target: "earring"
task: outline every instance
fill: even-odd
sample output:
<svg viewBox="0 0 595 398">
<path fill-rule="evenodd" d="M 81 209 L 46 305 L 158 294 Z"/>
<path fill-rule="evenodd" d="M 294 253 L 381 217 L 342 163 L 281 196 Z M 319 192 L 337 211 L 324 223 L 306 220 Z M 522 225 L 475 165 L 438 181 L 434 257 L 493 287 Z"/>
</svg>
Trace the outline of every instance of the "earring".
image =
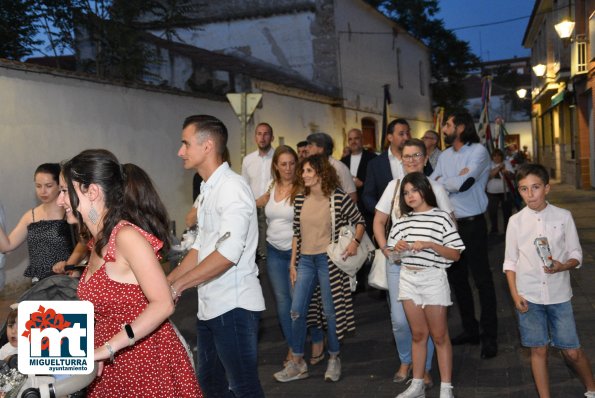
<svg viewBox="0 0 595 398">
<path fill-rule="evenodd" d="M 94 207 L 92 201 L 91 203 L 91 207 L 88 213 L 88 217 L 94 226 L 95 225 L 97 224 L 99 218 L 99 214 L 98 213 Z"/>
</svg>

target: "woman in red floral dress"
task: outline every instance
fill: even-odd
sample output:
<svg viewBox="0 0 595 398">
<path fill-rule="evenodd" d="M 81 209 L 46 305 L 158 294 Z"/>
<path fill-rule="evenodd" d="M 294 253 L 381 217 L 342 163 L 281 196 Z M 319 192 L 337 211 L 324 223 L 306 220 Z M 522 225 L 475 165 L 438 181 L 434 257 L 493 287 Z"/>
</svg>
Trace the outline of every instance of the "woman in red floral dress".
<svg viewBox="0 0 595 398">
<path fill-rule="evenodd" d="M 149 178 L 143 170 L 131 164 L 121 165 L 113 154 L 105 150 L 86 150 L 63 165 L 63 174 L 66 186 L 62 186 L 58 202 L 66 211 L 77 216 L 80 225 L 84 225 L 92 237 L 89 244 L 91 252 L 89 263 L 81 278 L 78 290 L 79 298 L 94 303 L 95 319 L 95 360 L 100 361 L 98 376 L 88 389 L 88 397 L 202 397 L 190 359 L 168 319 L 175 309 L 166 279 L 158 260 L 160 250 L 168 248 L 168 219 L 166 211 Z"/>
</svg>

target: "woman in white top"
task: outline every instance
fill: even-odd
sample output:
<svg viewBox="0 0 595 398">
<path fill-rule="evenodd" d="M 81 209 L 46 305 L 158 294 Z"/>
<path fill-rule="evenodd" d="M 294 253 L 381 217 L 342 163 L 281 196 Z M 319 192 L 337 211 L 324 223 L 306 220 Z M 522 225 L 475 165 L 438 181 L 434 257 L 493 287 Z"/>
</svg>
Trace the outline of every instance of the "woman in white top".
<svg viewBox="0 0 595 398">
<path fill-rule="evenodd" d="M 400 180 L 393 180 L 388 185 L 376 206 L 376 210 L 373 225 L 374 236 L 377 243 L 387 257 L 387 275 L 391 321 L 395 341 L 400 362 L 400 366 L 393 378 L 394 382 L 401 383 L 406 381 L 412 369 L 412 334 L 402 304 L 398 299 L 401 265 L 388 262 L 389 251 L 385 232 L 390 213 L 393 226 L 400 216 L 399 205 L 399 196 L 401 188 Z M 428 159 L 425 144 L 420 139 L 411 139 L 405 142 L 402 153 L 403 165 L 405 174 L 416 172 L 423 172 L 424 166 Z M 431 186 L 437 200 L 438 207 L 450 214 L 454 221 L 453 209 L 443 186 L 430 179 Z M 434 350 L 434 345 L 431 339 L 428 339 L 427 351 L 426 370 L 424 381 L 426 388 L 430 388 L 433 384 L 430 374 L 431 366 Z"/>
<path fill-rule="evenodd" d="M 265 195 L 258 199 L 257 205 L 264 206 L 267 223 L 267 270 L 269 278 L 276 301 L 278 318 L 284 337 L 289 347 L 291 340 L 291 322 L 290 313 L 292 302 L 292 287 L 289 270 L 292 248 L 294 211 L 294 201 L 299 189 L 297 182 L 296 167 L 298 160 L 296 152 L 290 146 L 282 145 L 277 147 L 272 158 L 271 171 L 273 178 Z M 323 348 L 323 335 L 321 329 L 311 328 L 311 332 L 313 345 L 312 364 L 318 363 L 324 357 Z M 286 360 L 291 359 L 291 349 L 289 349 Z"/>
</svg>

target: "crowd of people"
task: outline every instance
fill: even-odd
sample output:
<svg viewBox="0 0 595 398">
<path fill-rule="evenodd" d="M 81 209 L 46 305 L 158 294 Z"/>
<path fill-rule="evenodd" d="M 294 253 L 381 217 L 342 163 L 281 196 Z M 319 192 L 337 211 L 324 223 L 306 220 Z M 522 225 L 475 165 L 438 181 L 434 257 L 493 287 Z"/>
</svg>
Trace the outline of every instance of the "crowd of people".
<svg viewBox="0 0 595 398">
<path fill-rule="evenodd" d="M 95 359 L 99 364 L 98 376 L 86 392 L 91 397 L 147 396 L 149 390 L 165 397 L 265 397 L 259 378 L 257 352 L 259 320 L 265 304 L 257 262 L 265 263 L 286 348 L 275 379 L 284 383 L 309 378 L 308 368 L 326 360 L 325 381 L 338 382 L 342 375 L 341 353 L 345 338 L 355 327 L 352 293 L 365 288 L 371 257 L 358 273 L 357 283 L 329 256 L 328 245 L 335 243 L 344 227 L 353 226 L 353 236 L 341 254 L 343 260 L 356 255 L 366 235 L 373 236 L 386 267 L 387 297 L 399 364 L 392 381 L 410 384 L 396 398 L 422 397 L 434 384 L 430 372 L 435 351 L 440 375 L 440 398 L 455 397 L 452 382 L 452 345 L 481 344 L 481 359 L 498 356 L 498 325 L 496 296 L 488 259 L 488 225 L 484 213 L 488 210 L 491 233 L 499 233 L 498 208 L 502 208 L 507 247 L 503 266 L 518 315 L 522 346 L 531 347 L 531 367 L 539 397 L 549 397 L 547 345 L 558 347 L 584 383 L 587 397 L 595 397 L 595 384 L 588 359 L 580 348 L 570 302 L 571 292 L 568 271 L 581 266 L 582 252 L 571 214 L 546 202 L 550 181 L 546 169 L 525 159 L 509 159 L 498 149 L 490 155 L 477 134 L 472 117 L 464 111 L 448 116 L 441 132 L 448 147 L 439 149 L 440 134 L 428 129 L 421 139 L 412 138 L 408 121 L 397 118 L 387 126 L 388 148 L 379 154 L 364 148 L 361 129 L 347 131 L 349 149 L 340 161 L 333 158 L 334 142 L 327 133 L 312 133 L 294 149 L 284 144 L 273 149 L 274 131 L 270 123 L 257 124 L 254 137 L 258 149 L 243 159 L 241 176 L 230 169 L 227 126 L 211 115 L 193 115 L 183 121 L 179 154 L 185 169 L 196 171 L 201 182 L 193 205 L 186 218 L 187 225 L 196 224 L 196 238 L 182 261 L 166 276 L 159 261 L 170 248 L 170 223 L 167 211 L 148 175 L 138 165 L 122 164 L 109 150 L 86 150 L 62 164 L 41 164 L 33 176 L 40 205 L 26 212 L 10 234 L 0 228 L 0 253 L 10 252 L 27 240 L 30 262 L 24 274 L 34 281 L 65 272 L 86 258 L 78 288 L 78 297 L 95 304 Z M 198 298 L 196 371 L 174 327 L 168 320 L 183 291 L 196 288 Z M 451 289 L 461 317 L 462 334 L 450 337 L 446 313 L 452 302 Z M 7 342 L 0 352 L 14 354 L 16 311 L 10 313 Z M 540 258 L 534 244 L 536 238 L 549 241 L 550 258 Z M 527 205 L 513 215 L 515 190 Z M 307 335 L 312 345 L 309 360 L 305 358 Z M 473 289 L 477 289 L 480 311 L 476 312 Z M 5 226 L 0 207 L 0 227 Z"/>
</svg>

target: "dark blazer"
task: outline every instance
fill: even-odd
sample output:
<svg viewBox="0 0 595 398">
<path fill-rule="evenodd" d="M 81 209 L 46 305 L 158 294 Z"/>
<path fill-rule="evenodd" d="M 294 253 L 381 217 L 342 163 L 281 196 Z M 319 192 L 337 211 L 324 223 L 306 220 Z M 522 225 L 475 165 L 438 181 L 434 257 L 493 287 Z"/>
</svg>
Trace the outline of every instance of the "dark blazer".
<svg viewBox="0 0 595 398">
<path fill-rule="evenodd" d="M 365 183 L 368 165 L 369 161 L 370 161 L 378 156 L 375 153 L 367 150 L 363 150 L 361 160 L 357 170 L 356 177 L 360 180 Z M 351 155 L 349 155 L 342 158 L 341 161 L 343 163 L 350 169 L 350 165 Z M 363 187 L 357 189 L 357 194 L 361 201 L 363 191 Z"/>
<path fill-rule="evenodd" d="M 368 165 L 366 178 L 362 195 L 362 201 L 367 212 L 374 213 L 376 204 L 382 195 L 389 182 L 393 179 L 390 164 L 388 157 L 388 152 L 386 150 L 370 161 Z"/>
</svg>

